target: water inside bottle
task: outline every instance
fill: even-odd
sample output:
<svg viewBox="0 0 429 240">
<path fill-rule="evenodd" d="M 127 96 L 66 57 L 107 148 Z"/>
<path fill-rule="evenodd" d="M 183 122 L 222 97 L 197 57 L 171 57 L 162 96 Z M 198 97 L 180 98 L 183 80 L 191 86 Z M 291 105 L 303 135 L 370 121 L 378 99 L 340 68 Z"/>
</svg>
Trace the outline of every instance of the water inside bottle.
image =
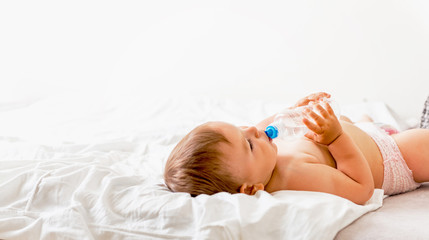
<svg viewBox="0 0 429 240">
<path fill-rule="evenodd" d="M 281 130 L 284 131 L 282 135 L 286 138 L 297 137 L 305 135 L 305 134 L 308 130 L 306 126 L 304 125 L 302 121 L 303 117 L 302 113 L 301 113 L 297 111 L 288 111 L 290 112 L 285 112 L 285 113 L 278 116 L 281 120 L 281 126 L 282 124 Z"/>
</svg>

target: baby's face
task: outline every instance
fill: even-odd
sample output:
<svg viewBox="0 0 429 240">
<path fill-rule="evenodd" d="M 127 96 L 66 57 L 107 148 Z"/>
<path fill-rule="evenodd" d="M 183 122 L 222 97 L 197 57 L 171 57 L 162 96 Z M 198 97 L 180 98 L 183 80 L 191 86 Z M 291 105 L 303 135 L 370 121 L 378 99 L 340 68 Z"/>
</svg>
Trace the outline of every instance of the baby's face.
<svg viewBox="0 0 429 240">
<path fill-rule="evenodd" d="M 276 164 L 277 150 L 277 146 L 273 143 L 271 139 L 267 137 L 263 130 L 259 130 L 253 126 L 249 127 L 245 126 L 239 127 L 223 122 L 215 122 L 211 125 L 219 130 L 231 143 L 231 145 L 224 144 L 220 146 L 222 152 L 225 153 L 225 160 L 229 167 L 230 172 L 236 177 L 241 180 L 248 184 L 256 184 L 261 183 L 265 186 L 269 181 Z"/>
</svg>

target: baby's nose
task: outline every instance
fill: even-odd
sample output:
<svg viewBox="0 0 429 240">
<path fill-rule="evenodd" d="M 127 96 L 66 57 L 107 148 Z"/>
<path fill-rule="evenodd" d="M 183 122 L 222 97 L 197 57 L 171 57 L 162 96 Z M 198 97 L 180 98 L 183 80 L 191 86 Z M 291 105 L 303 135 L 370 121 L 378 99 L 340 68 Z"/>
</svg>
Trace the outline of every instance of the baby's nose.
<svg viewBox="0 0 429 240">
<path fill-rule="evenodd" d="M 254 134 L 255 134 L 256 137 L 259 137 L 260 135 L 260 133 L 258 129 L 254 126 L 250 126 L 248 129 L 248 131 Z"/>
</svg>

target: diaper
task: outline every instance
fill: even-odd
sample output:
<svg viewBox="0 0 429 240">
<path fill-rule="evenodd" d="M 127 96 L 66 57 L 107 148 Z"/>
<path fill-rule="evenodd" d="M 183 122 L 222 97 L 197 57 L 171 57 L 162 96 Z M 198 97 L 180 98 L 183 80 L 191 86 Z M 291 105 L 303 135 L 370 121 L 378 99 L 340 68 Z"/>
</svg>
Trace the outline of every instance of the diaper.
<svg viewBox="0 0 429 240">
<path fill-rule="evenodd" d="M 374 140 L 378 147 L 381 153 L 383 158 L 384 170 L 384 179 L 382 187 L 386 195 L 393 195 L 405 192 L 414 190 L 420 186 L 421 184 L 414 181 L 413 177 L 412 172 L 408 167 L 396 143 L 392 137 L 388 135 L 385 131 L 375 125 L 371 123 L 356 123 L 355 125 L 367 133 Z"/>
</svg>

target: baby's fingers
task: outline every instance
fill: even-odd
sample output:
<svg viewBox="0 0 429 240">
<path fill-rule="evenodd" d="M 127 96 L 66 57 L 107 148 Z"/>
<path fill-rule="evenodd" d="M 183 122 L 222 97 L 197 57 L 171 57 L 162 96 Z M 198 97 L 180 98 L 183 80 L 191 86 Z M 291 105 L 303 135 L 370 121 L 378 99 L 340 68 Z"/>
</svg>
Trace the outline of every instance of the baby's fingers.
<svg viewBox="0 0 429 240">
<path fill-rule="evenodd" d="M 323 107 L 319 104 L 315 105 L 316 110 L 320 113 L 322 117 L 326 119 L 327 118 L 328 118 L 330 114 L 329 115 L 329 111 L 328 111 Z M 326 104 L 325 105 L 326 107 Z"/>
<path fill-rule="evenodd" d="M 296 107 L 305 106 L 311 103 L 320 101 L 322 99 L 326 98 L 330 98 L 330 94 L 323 92 L 316 92 L 318 93 L 313 93 L 299 100 L 293 107 L 293 108 Z"/>
<path fill-rule="evenodd" d="M 315 123 L 320 126 L 323 124 L 324 124 L 324 118 L 326 118 L 327 117 L 322 117 L 317 114 L 317 113 L 312 110 L 308 109 L 307 108 L 304 112 L 306 116 L 307 116 L 314 120 Z M 323 109 L 323 107 L 322 107 L 318 104 L 317 103 L 316 108 L 319 112 L 320 111 L 322 110 L 317 109 L 317 105 L 318 106 Z M 326 111 L 325 112 L 326 114 Z"/>
<path fill-rule="evenodd" d="M 328 113 L 332 115 L 335 114 L 334 111 L 328 102 L 324 101 L 323 104 L 324 102 L 324 107 Z"/>
<path fill-rule="evenodd" d="M 308 96 L 308 100 L 309 99 L 313 101 L 317 101 L 324 98 L 330 98 L 331 95 L 327 93 L 323 92 L 319 92 L 311 94 Z"/>
<path fill-rule="evenodd" d="M 307 118 L 303 118 L 303 122 L 307 127 L 310 130 L 317 134 L 321 134 L 322 133 L 322 129 L 318 124 L 314 123 L 308 119 Z M 316 113 L 312 112 L 313 113 L 315 114 Z M 321 117 L 317 116 L 318 117 L 320 118 Z"/>
</svg>

